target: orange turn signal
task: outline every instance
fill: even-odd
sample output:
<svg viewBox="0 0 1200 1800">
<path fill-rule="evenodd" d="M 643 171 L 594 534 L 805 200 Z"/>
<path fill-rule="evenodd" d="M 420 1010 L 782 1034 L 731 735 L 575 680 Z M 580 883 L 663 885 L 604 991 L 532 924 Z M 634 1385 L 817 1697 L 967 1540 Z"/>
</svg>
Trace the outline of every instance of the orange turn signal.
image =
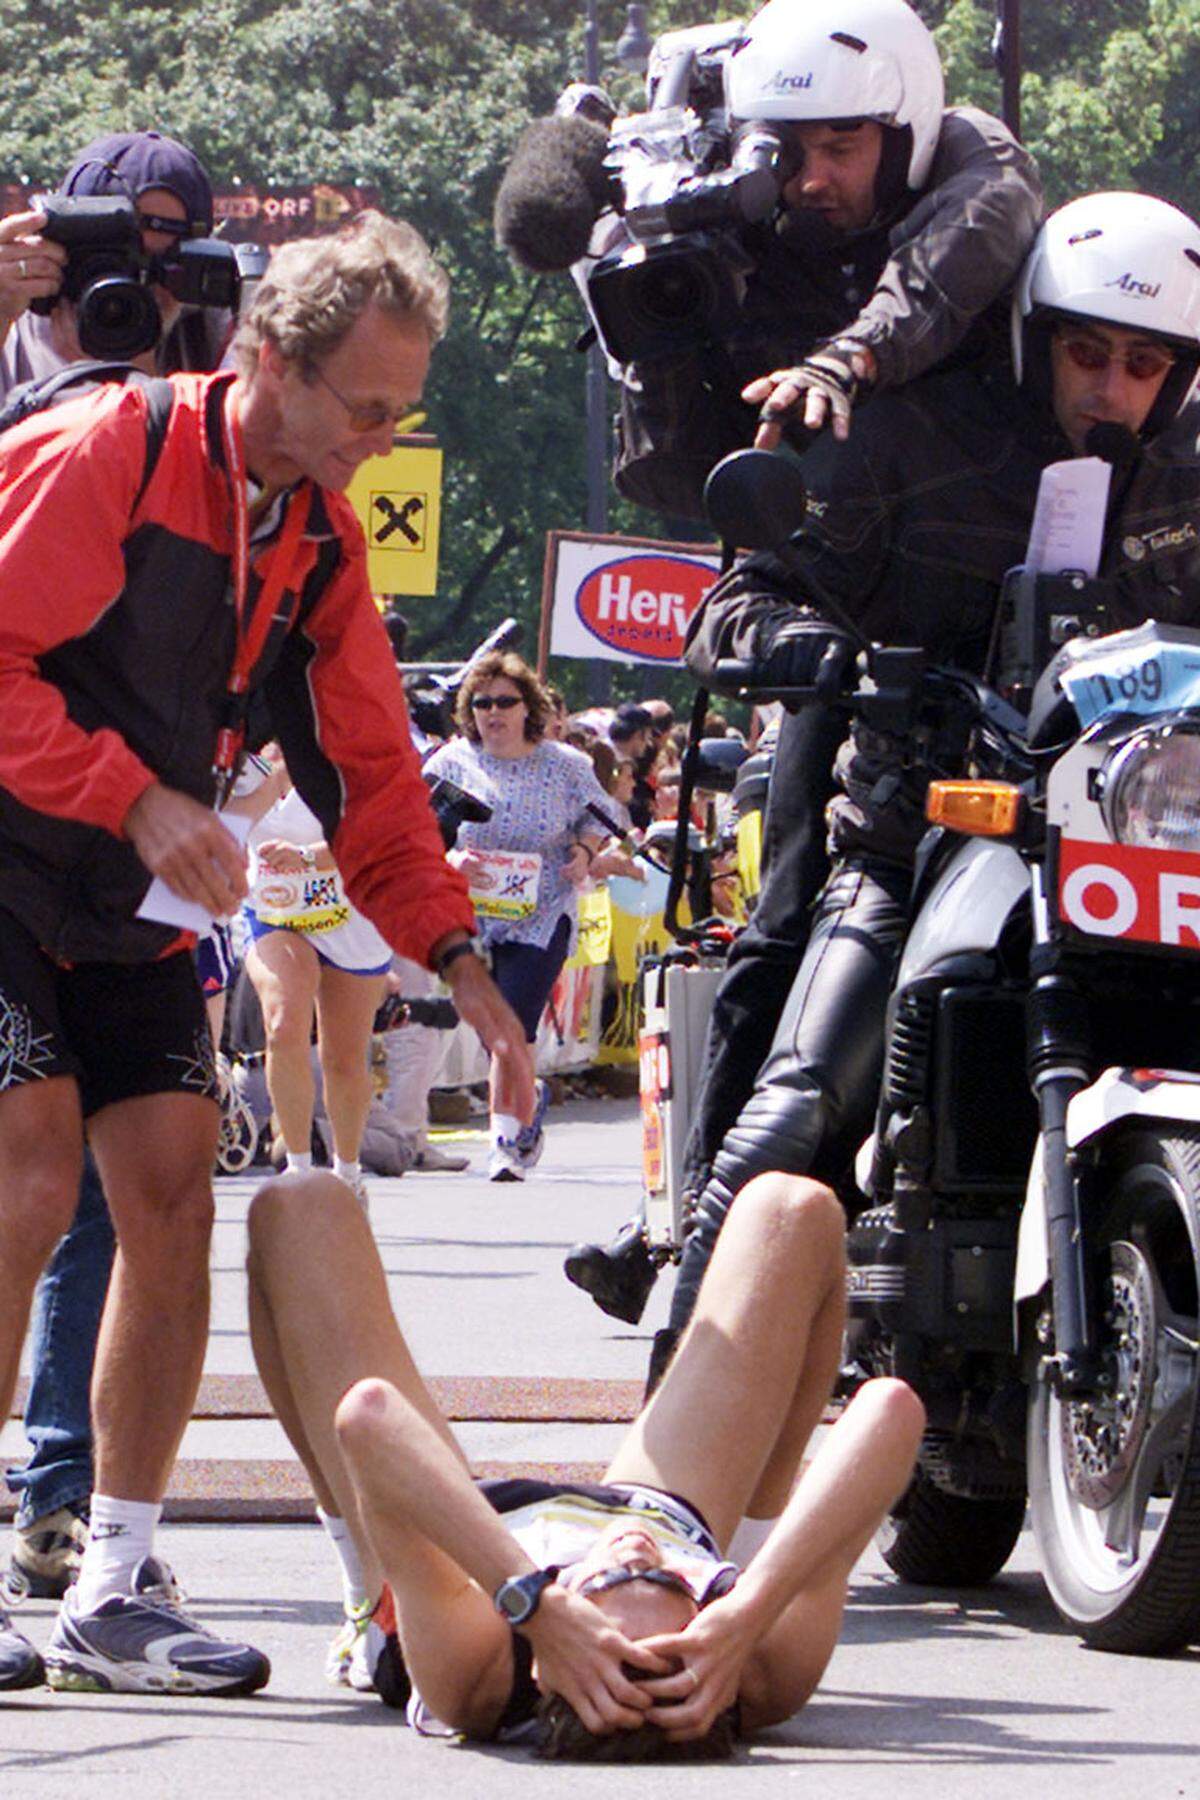
<svg viewBox="0 0 1200 1800">
<path fill-rule="evenodd" d="M 926 804 L 926 817 L 932 823 L 962 834 L 999 837 L 1012 835 L 1020 822 L 1021 790 L 1011 783 L 958 780 L 930 782 Z"/>
</svg>

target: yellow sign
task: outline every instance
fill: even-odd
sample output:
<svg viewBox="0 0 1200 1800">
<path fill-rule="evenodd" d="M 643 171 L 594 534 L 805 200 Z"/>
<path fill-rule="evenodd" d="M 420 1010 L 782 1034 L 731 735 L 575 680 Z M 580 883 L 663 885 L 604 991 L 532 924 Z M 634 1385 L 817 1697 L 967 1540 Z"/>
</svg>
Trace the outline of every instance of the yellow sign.
<svg viewBox="0 0 1200 1800">
<path fill-rule="evenodd" d="M 389 595 L 431 595 L 436 593 L 443 451 L 433 447 L 400 445 L 385 456 L 371 458 L 359 470 L 346 491 L 367 538 L 369 579 L 374 593 Z"/>
</svg>

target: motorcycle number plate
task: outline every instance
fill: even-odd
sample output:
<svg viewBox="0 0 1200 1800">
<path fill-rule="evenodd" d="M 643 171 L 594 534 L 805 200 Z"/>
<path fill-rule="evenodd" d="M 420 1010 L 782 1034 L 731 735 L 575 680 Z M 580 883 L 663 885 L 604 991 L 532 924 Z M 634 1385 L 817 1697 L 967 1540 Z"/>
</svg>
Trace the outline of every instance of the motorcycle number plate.
<svg viewBox="0 0 1200 1800">
<path fill-rule="evenodd" d="M 1058 909 L 1061 920 L 1086 935 L 1159 944 L 1183 950 L 1200 951 L 1200 856 L 1063 837 L 1059 843 Z"/>
<path fill-rule="evenodd" d="M 643 1181 L 648 1194 L 659 1194 L 665 1189 L 666 1181 L 664 1103 L 671 1098 L 671 1066 L 669 1036 L 664 1033 L 643 1033 L 639 1042 L 639 1085 L 642 1120 Z"/>
</svg>

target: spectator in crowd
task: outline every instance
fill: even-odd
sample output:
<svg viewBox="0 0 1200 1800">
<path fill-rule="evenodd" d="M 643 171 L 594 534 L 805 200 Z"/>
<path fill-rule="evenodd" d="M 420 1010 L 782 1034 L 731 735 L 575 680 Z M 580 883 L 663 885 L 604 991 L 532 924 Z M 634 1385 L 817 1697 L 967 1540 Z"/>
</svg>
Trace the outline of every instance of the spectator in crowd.
<svg viewBox="0 0 1200 1800">
<path fill-rule="evenodd" d="M 630 758 L 635 765 L 635 786 L 630 811 L 634 826 L 644 830 L 653 820 L 653 786 L 651 774 L 656 754 L 656 745 L 652 715 L 640 706 L 627 703 L 618 707 L 609 728 L 609 739 L 618 756 Z"/>
<path fill-rule="evenodd" d="M 493 652 L 472 665 L 459 691 L 455 713 L 462 736 L 442 746 L 425 765 L 426 778 L 448 777 L 493 808 L 487 822 L 463 824 L 451 859 L 467 879 L 498 987 L 520 1019 L 528 1042 L 533 1045 L 545 1005 L 576 937 L 576 897 L 607 834 L 588 806 L 606 807 L 607 797 L 587 761 L 568 745 L 545 741 L 545 695 L 533 671 L 514 653 Z M 539 1082 L 536 1113 L 530 1126 L 520 1124 L 504 1069 L 493 1062 L 490 1091 L 491 1181 L 521 1181 L 542 1155 L 548 1089 Z"/>
</svg>

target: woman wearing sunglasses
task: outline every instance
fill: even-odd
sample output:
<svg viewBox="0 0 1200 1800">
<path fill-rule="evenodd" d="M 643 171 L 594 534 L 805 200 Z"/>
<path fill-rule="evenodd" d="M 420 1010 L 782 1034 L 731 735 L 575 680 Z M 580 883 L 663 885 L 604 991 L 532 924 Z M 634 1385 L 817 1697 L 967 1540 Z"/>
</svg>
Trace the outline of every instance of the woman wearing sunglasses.
<svg viewBox="0 0 1200 1800">
<path fill-rule="evenodd" d="M 420 1730 L 509 1742 L 539 1739 L 544 1754 L 626 1761 L 728 1753 L 736 1736 L 791 1717 L 815 1689 L 839 1636 L 848 1576 L 884 1513 L 905 1488 L 924 1424 L 921 1404 L 901 1381 L 866 1383 L 799 1471 L 840 1365 L 845 1279 L 842 1209 L 829 1189 L 813 1181 L 769 1173 L 747 1187 L 716 1248 L 691 1326 L 667 1374 L 596 1486 L 518 1480 L 477 1484 L 413 1362 L 391 1311 L 384 1272 L 368 1228 L 341 1186 L 319 1173 L 269 1183 L 254 1200 L 250 1222 L 251 1311 L 259 1371 L 327 1515 L 341 1515 L 358 1545 L 366 1588 L 384 1595 L 364 1633 L 365 1666 L 379 1692 Z"/>
<path fill-rule="evenodd" d="M 544 690 L 528 664 L 512 653 L 492 652 L 469 669 L 459 692 L 455 715 L 461 735 L 439 749 L 425 765 L 426 778 L 449 778 L 493 808 L 489 821 L 462 825 L 452 857 L 468 881 L 495 982 L 524 1025 L 527 1040 L 533 1044 L 547 1000 L 576 937 L 577 889 L 587 880 L 604 832 L 587 807 L 607 808 L 608 800 L 586 755 L 544 736 L 549 709 Z M 522 1126 L 501 1075 L 492 1068 L 490 1178 L 494 1181 L 520 1181 L 541 1156 L 547 1092 L 540 1082 L 533 1123 Z"/>
</svg>

